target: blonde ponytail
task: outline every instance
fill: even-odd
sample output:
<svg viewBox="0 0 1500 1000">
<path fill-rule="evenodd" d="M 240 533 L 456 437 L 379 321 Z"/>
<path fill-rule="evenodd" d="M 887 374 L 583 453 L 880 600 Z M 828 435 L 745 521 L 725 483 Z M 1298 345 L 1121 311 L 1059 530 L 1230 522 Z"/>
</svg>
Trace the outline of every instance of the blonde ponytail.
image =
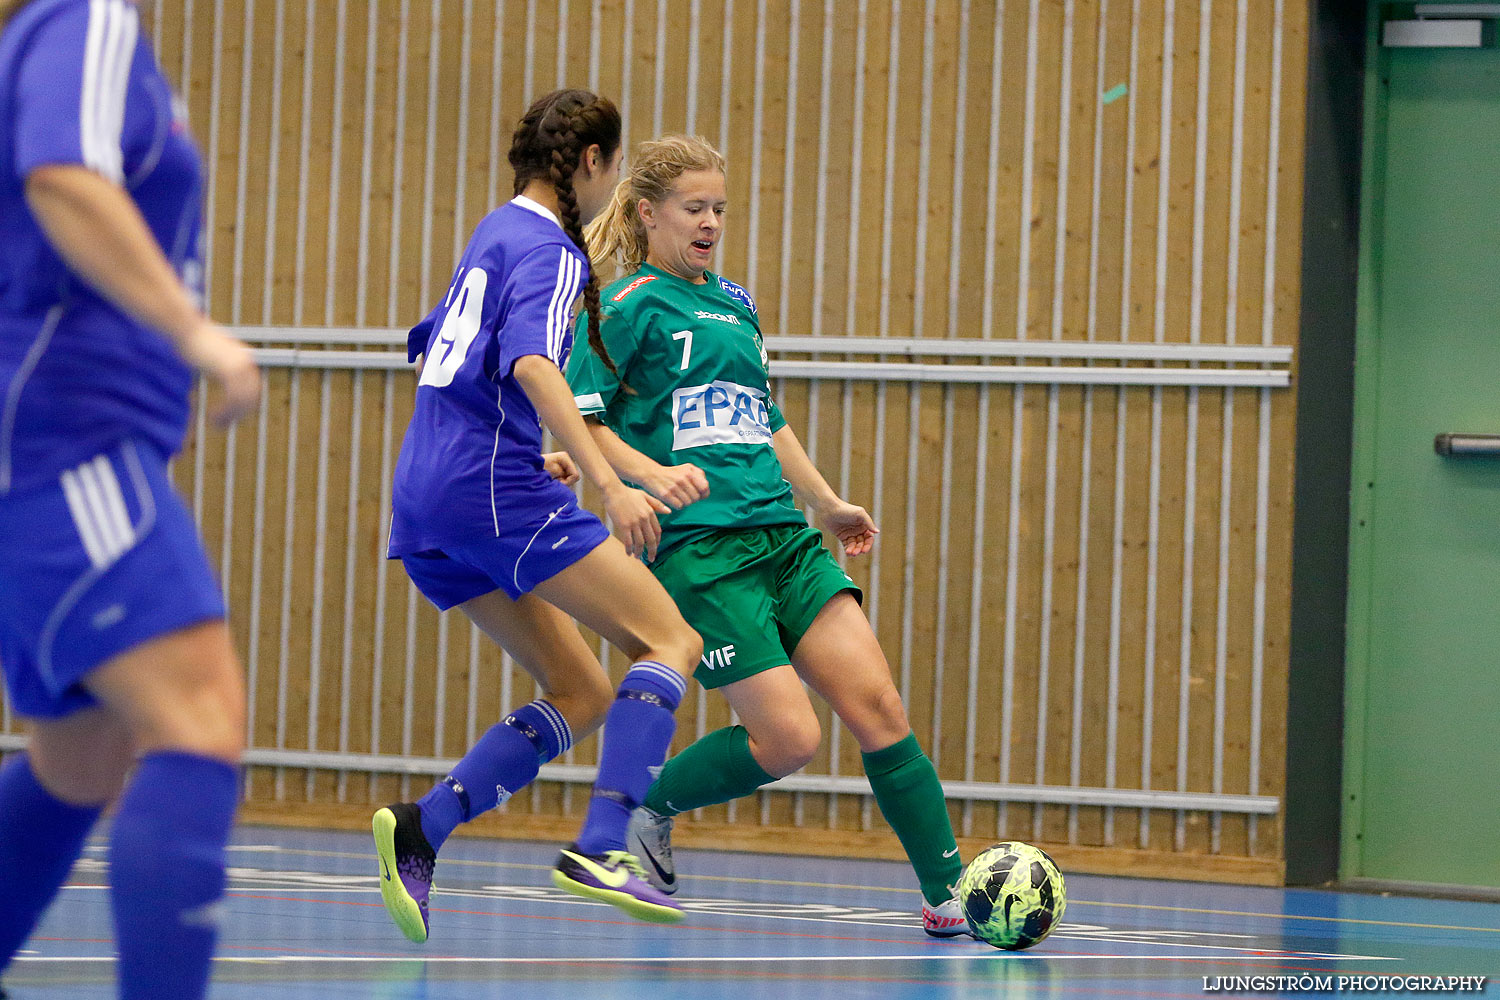
<svg viewBox="0 0 1500 1000">
<path fill-rule="evenodd" d="M 601 264 L 614 259 L 628 273 L 635 272 L 644 261 L 648 250 L 645 229 L 639 218 L 636 206 L 638 200 L 632 196 L 632 178 L 628 175 L 619 182 L 607 207 L 586 226 L 584 231 L 591 259 Z"/>
</svg>

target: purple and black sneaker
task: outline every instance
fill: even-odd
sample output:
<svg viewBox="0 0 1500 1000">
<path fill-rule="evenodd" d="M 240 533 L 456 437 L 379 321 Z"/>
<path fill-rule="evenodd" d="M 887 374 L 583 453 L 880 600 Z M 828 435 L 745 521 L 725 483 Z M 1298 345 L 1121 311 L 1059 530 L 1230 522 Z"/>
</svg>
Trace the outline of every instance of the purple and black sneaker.
<svg viewBox="0 0 1500 1000">
<path fill-rule="evenodd" d="M 421 943 L 428 939 L 428 904 L 436 856 L 422 830 L 420 811 L 415 803 L 396 803 L 376 811 L 371 822 L 381 869 L 380 888 L 384 904 L 392 919 L 410 941 Z"/>
<path fill-rule="evenodd" d="M 551 876 L 555 886 L 573 894 L 606 902 L 641 920 L 660 923 L 673 923 L 683 920 L 683 908 L 669 896 L 650 885 L 638 859 L 624 850 L 610 851 L 601 855 L 584 854 L 577 851 L 576 844 L 562 851 Z"/>
</svg>

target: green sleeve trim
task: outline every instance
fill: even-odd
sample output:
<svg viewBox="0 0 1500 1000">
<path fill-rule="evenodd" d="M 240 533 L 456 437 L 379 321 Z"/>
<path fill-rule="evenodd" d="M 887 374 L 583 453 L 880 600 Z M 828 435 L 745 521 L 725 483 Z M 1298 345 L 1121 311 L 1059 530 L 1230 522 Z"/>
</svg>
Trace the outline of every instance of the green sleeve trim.
<svg viewBox="0 0 1500 1000">
<path fill-rule="evenodd" d="M 768 396 L 768 413 L 770 430 L 774 434 L 787 425 L 787 422 L 778 405 Z"/>
</svg>

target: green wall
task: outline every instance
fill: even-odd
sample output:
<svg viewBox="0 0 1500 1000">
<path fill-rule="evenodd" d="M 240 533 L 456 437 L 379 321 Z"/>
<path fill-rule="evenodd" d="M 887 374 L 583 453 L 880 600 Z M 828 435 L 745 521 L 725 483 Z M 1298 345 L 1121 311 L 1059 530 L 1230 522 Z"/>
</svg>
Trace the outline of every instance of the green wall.
<svg viewBox="0 0 1500 1000">
<path fill-rule="evenodd" d="M 1380 17 L 1372 16 L 1368 67 L 1350 544 L 1342 872 L 1344 879 L 1500 887 L 1500 623 L 1500 459 L 1449 459 L 1433 453 L 1433 436 L 1444 431 L 1500 432 L 1500 50 L 1382 49 L 1373 44 Z"/>
</svg>

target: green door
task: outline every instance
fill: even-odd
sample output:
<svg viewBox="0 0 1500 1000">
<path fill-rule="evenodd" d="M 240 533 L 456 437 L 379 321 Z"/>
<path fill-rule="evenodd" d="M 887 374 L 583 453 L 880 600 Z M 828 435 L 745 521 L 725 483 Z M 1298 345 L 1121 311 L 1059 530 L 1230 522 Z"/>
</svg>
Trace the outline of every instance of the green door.
<svg viewBox="0 0 1500 1000">
<path fill-rule="evenodd" d="M 1500 887 L 1500 456 L 1459 458 L 1436 455 L 1433 437 L 1444 432 L 1500 434 L 1500 49 L 1385 49 L 1372 51 L 1371 95 L 1367 105 L 1364 232 L 1352 507 L 1345 793 L 1342 871 L 1344 878 Z"/>
</svg>

